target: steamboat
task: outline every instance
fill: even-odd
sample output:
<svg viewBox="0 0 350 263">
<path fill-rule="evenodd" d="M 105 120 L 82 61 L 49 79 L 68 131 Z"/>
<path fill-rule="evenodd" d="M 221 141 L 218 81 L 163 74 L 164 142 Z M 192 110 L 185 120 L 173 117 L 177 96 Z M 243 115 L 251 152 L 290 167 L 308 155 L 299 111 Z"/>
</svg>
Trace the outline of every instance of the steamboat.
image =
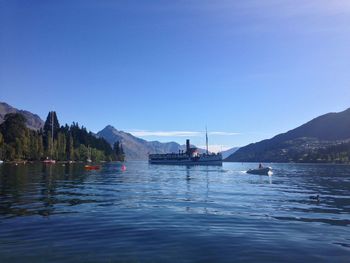
<svg viewBox="0 0 350 263">
<path fill-rule="evenodd" d="M 177 153 L 155 154 L 149 154 L 149 164 L 164 164 L 187 165 L 222 165 L 222 153 L 209 153 L 208 148 L 208 137 L 206 133 L 206 152 L 201 154 L 197 148 L 191 147 L 189 138 L 186 141 L 186 151 L 181 150 Z"/>
</svg>

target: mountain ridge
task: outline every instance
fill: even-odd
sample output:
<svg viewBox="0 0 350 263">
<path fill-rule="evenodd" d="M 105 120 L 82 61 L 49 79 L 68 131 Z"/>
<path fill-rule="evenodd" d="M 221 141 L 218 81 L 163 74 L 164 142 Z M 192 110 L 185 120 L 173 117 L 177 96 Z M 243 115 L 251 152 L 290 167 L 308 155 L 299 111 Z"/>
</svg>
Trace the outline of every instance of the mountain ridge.
<svg viewBox="0 0 350 263">
<path fill-rule="evenodd" d="M 115 128 L 111 125 L 107 125 L 104 129 L 97 133 L 98 134 L 92 133 L 97 137 L 102 137 L 106 139 L 109 144 L 113 145 L 114 142 L 119 141 L 123 144 L 124 149 L 126 156 L 128 160 L 144 160 L 148 159 L 148 153 L 160 153 L 177 152 L 180 150 L 184 150 L 186 147 L 175 142 L 168 142 L 164 143 L 157 141 L 147 141 L 138 137 L 134 136 L 128 132 L 120 131 Z M 38 130 L 44 127 L 44 122 L 38 115 L 25 110 L 21 110 L 14 107 L 5 102 L 0 102 L 0 125 L 4 120 L 5 115 L 9 113 L 19 113 L 23 115 L 26 119 L 26 126 L 30 129 L 34 130 Z M 200 153 L 204 151 L 203 149 L 199 149 Z"/>
<path fill-rule="evenodd" d="M 181 149 L 181 145 L 175 142 L 171 142 L 163 143 L 156 141 L 147 141 L 132 135 L 132 134 L 122 131 L 118 130 L 114 127 L 108 124 L 106 127 L 97 133 L 97 136 L 101 137 L 107 140 L 111 145 L 117 141 L 118 141 L 123 145 L 124 149 L 126 155 L 128 160 L 146 160 L 148 157 L 148 153 L 155 152 L 160 153 L 173 152 L 177 152 Z"/>
<path fill-rule="evenodd" d="M 107 125 L 106 127 L 97 133 L 97 136 L 101 137 L 107 140 L 111 145 L 117 141 L 121 142 L 127 158 L 129 160 L 148 160 L 148 153 L 157 153 L 161 154 L 174 152 L 175 154 L 181 150 L 185 150 L 186 146 L 185 145 L 181 145 L 175 142 L 169 142 L 149 141 L 136 137 L 129 133 L 122 131 L 118 130 L 111 125 Z M 201 153 L 205 152 L 205 150 L 198 148 L 198 151 Z M 194 144 L 190 146 L 195 147 Z"/>
<path fill-rule="evenodd" d="M 4 120 L 4 118 L 6 114 L 11 113 L 19 113 L 23 115 L 26 119 L 26 124 L 29 129 L 36 130 L 42 129 L 44 125 L 44 121 L 36 114 L 30 112 L 26 110 L 21 110 L 14 107 L 4 102 L 0 102 L 0 125 Z"/>
<path fill-rule="evenodd" d="M 335 112 L 329 113 L 319 116 L 300 126 L 285 133 L 279 134 L 270 139 L 263 140 L 259 142 L 250 144 L 241 148 L 230 156 L 226 158 L 226 161 L 266 161 L 276 161 L 280 162 L 297 161 L 304 161 L 302 155 L 317 154 L 317 149 L 322 149 L 343 143 L 347 143 L 347 140 L 350 139 L 350 108 L 336 114 Z"/>
</svg>

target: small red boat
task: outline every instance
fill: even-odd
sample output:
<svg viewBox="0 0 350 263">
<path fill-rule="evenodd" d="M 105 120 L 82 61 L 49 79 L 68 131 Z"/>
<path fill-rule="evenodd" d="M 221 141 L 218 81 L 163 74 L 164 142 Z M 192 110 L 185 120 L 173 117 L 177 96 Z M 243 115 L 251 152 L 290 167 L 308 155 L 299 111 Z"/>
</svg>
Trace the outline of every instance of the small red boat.
<svg viewBox="0 0 350 263">
<path fill-rule="evenodd" d="M 93 170 L 99 170 L 100 168 L 100 166 L 98 165 L 85 165 L 84 169 L 85 167 L 85 170 L 90 170 L 88 171 Z"/>
</svg>

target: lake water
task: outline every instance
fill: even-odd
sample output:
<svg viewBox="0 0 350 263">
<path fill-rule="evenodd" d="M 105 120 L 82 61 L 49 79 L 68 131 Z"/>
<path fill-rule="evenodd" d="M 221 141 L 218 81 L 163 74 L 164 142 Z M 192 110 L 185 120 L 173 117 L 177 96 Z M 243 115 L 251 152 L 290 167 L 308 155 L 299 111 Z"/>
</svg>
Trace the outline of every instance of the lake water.
<svg viewBox="0 0 350 263">
<path fill-rule="evenodd" d="M 0 262 L 283 262 L 350 262 L 350 166 L 291 164 L 272 164 L 275 173 L 271 176 L 248 175 L 244 171 L 258 164 L 224 163 L 222 167 L 206 166 L 185 167 L 181 166 L 150 165 L 146 162 L 128 162 L 126 171 L 122 172 L 119 164 L 107 164 L 99 171 L 84 171 L 83 166 L 78 164 L 63 166 L 59 164 L 46 166 L 41 164 L 12 165 L 0 164 Z M 319 201 L 309 198 L 320 194 Z"/>
</svg>

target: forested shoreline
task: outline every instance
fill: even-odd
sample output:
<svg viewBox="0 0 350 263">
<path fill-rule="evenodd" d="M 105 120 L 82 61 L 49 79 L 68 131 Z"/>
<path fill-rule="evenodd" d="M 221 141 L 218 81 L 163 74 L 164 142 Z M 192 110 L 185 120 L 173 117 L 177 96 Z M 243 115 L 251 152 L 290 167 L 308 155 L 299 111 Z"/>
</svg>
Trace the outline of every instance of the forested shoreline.
<svg viewBox="0 0 350 263">
<path fill-rule="evenodd" d="M 299 139 L 291 140 L 286 142 L 280 143 L 275 146 L 268 149 L 267 148 L 255 149 L 255 151 L 242 151 L 228 159 L 227 161 L 238 162 L 265 162 L 288 163 L 323 163 L 346 164 L 350 164 L 350 140 L 339 141 L 331 142 L 332 141 L 323 142 L 313 138 L 297 138 Z"/>
<path fill-rule="evenodd" d="M 105 139 L 96 137 L 93 133 L 88 132 L 86 128 L 74 122 L 70 125 L 60 126 L 56 113 L 52 110 L 48 115 L 43 128 L 39 130 L 32 130 L 26 127 L 26 120 L 24 116 L 19 113 L 10 113 L 5 115 L 4 121 L 0 126 L 0 160 L 9 161 L 41 161 L 47 159 L 53 159 L 57 161 L 85 161 L 90 160 L 94 162 L 107 161 L 124 161 L 125 156 L 122 145 L 118 142 L 111 146 Z"/>
</svg>

